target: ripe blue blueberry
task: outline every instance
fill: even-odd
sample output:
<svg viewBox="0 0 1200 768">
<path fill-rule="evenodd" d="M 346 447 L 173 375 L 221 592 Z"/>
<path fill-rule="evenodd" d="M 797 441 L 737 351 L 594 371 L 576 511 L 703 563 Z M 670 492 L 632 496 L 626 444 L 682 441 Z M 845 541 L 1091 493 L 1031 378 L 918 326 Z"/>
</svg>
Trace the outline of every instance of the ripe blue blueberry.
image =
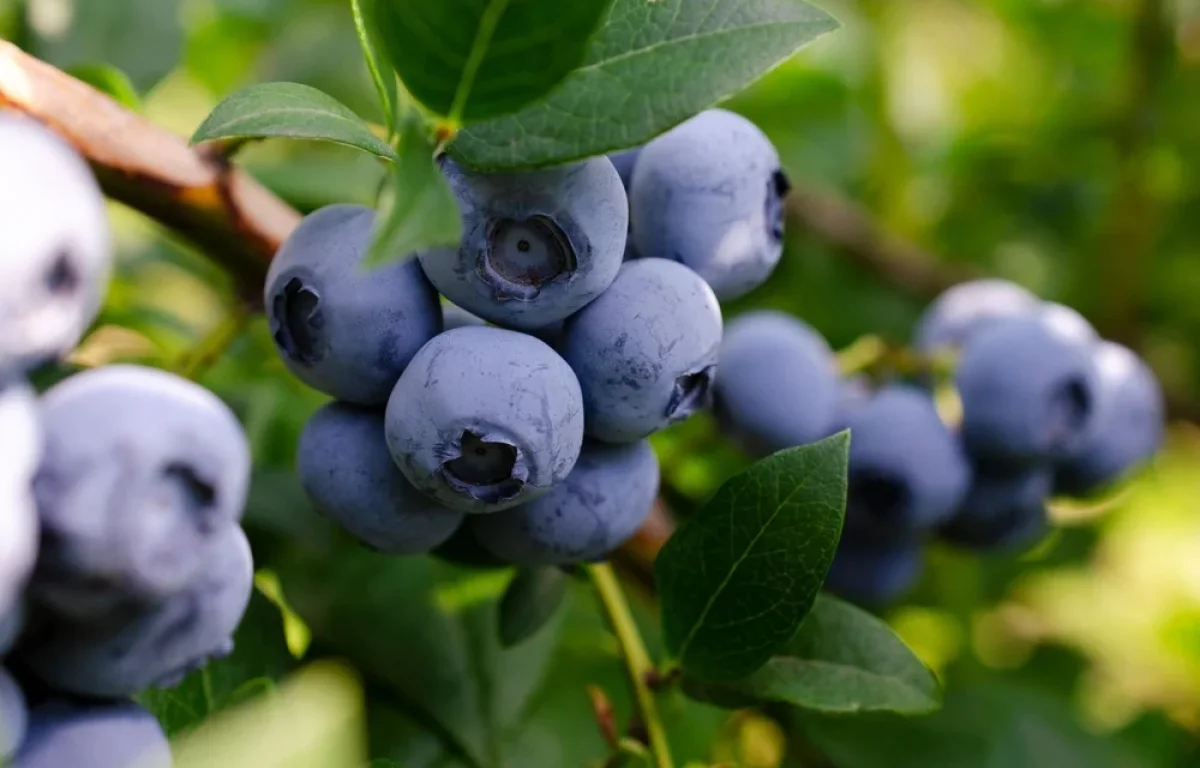
<svg viewBox="0 0 1200 768">
<path fill-rule="evenodd" d="M 156 718 L 141 706 L 129 701 L 86 703 L 61 699 L 53 699 L 40 704 L 31 710 L 27 736 L 14 761 L 12 768 L 170 768 L 174 761 L 168 741 Z"/>
<path fill-rule="evenodd" d="M 221 400 L 201 386 L 162 371 L 130 365 L 117 365 L 80 372 L 53 387 L 41 398 L 46 450 L 34 486 L 41 523 L 41 550 L 32 589 L 39 598 L 65 614 L 80 616 L 107 613 L 120 602 L 156 602 L 184 589 L 202 569 L 225 527 L 242 517 L 250 474 L 249 446 L 237 418 Z"/>
<path fill-rule="evenodd" d="M 782 254 L 784 217 L 783 200 L 790 188 L 777 153 L 768 138 L 751 122 L 730 111 L 715 109 L 703 112 L 648 143 L 637 158 L 630 189 L 630 212 L 632 235 L 638 254 L 677 261 L 700 273 L 722 301 L 739 297 L 765 282 L 775 268 Z"/>
<path fill-rule="evenodd" d="M 1063 458 L 1078 449 L 1096 409 L 1096 386 L 1087 348 L 1068 337 L 1038 316 L 1001 320 L 980 331 L 964 346 L 956 373 L 956 383 L 963 410 L 962 433 L 967 450 L 976 458 L 995 461 L 1030 462 Z"/>
<path fill-rule="evenodd" d="M 473 513 L 495 512 L 533 499 L 568 477 L 582 447 L 584 419 L 579 382 L 569 366 L 548 345 L 532 336 L 492 327 L 464 327 L 438 335 L 422 348 L 398 382 L 386 410 L 386 439 L 395 463 L 417 489 L 453 509 Z"/>
<path fill-rule="evenodd" d="M 625 189 L 628 193 L 631 185 L 634 169 L 641 151 L 640 147 L 615 153 L 608 155 L 608 156 L 619 176 Z"/>
<path fill-rule="evenodd" d="M 524 173 L 482 174 L 467 172 L 447 156 L 440 161 L 463 214 L 463 237 L 458 250 L 436 249 L 420 254 L 421 265 L 437 289 L 455 304 L 498 325 L 525 330 L 546 326 L 566 318 L 600 295 L 614 279 L 623 257 L 628 221 L 628 203 L 618 175 L 610 160 L 601 156 L 577 164 Z"/>
<path fill-rule="evenodd" d="M 1056 485 L 1058 491 L 1074 495 L 1087 495 L 1103 488 L 1153 456 L 1162 444 L 1164 433 L 1164 404 L 1161 389 L 1153 371 L 1129 349 L 1111 342 L 1103 342 L 1095 347 L 1091 358 L 1096 374 L 1096 416 L 1080 445 L 1057 470 Z"/>
<path fill-rule="evenodd" d="M 414 554 L 429 551 L 446 541 L 462 523 L 464 515 L 439 504 L 415 489 L 397 468 L 387 447 L 383 412 L 341 403 L 330 403 L 315 413 L 306 426 L 300 438 L 297 455 L 297 470 L 302 484 L 317 511 L 336 522 L 367 545 L 379 551 L 394 554 Z"/>
<path fill-rule="evenodd" d="M 597 300 L 568 320 L 560 349 L 579 379 L 587 412 L 587 435 L 610 443 L 633 442 L 688 416 L 707 403 L 717 366 L 722 329 L 721 311 L 714 293 L 698 275 L 682 265 L 661 259 L 641 259 L 625 263 L 613 285 Z"/>
<path fill-rule="evenodd" d="M 32 490 L 33 481 L 44 448 L 36 396 L 33 390 L 22 381 L 0 384 L 0 508 L 3 512 L 0 516 L 0 622 L 16 621 L 15 614 L 19 609 L 20 596 L 36 560 L 38 548 L 38 526 L 36 506 Z"/>
<path fill-rule="evenodd" d="M 915 333 L 915 348 L 923 352 L 931 352 L 944 348 L 958 349 L 980 330 L 999 319 L 1026 316 L 1036 313 L 1042 306 L 1040 300 L 1025 288 L 1006 280 L 990 278 L 961 283 L 946 290 L 926 308 L 919 321 Z"/>
<path fill-rule="evenodd" d="M 866 404 L 850 410 L 845 425 L 851 430 L 846 521 L 846 532 L 862 539 L 891 540 L 933 527 L 949 518 L 957 508 L 970 483 L 970 466 L 957 441 L 940 419 L 929 394 L 913 387 L 893 385 L 880 390 Z"/>
<path fill-rule="evenodd" d="M 1012 549 L 1027 545 L 1037 540 L 1048 529 L 1046 503 L 1052 489 L 1053 473 L 1049 466 L 1036 465 L 1029 467 L 994 466 L 976 463 L 971 487 L 956 514 L 938 531 L 942 538 L 955 544 L 975 549 Z"/>
<path fill-rule="evenodd" d="M 33 618 L 15 651 L 24 667 L 53 690 L 80 696 L 111 698 L 127 697 L 150 687 L 171 687 L 212 659 L 228 655 L 233 649 L 233 635 L 245 612 L 253 586 L 253 564 L 249 545 L 239 525 L 226 523 L 202 571 L 184 590 L 155 606 L 125 609 L 79 621 L 47 610 Z"/>
<path fill-rule="evenodd" d="M 879 605 L 893 602 L 914 586 L 920 575 L 922 564 L 922 552 L 918 540 L 903 538 L 893 541 L 859 540 L 843 537 L 825 581 L 825 589 L 846 600 L 863 605 Z"/>
<path fill-rule="evenodd" d="M 753 455 L 768 455 L 784 448 L 810 443 L 828 435 L 837 413 L 840 385 L 834 354 L 822 336 L 800 320 L 777 311 L 756 311 L 739 316 L 728 323 L 721 345 L 719 372 L 715 384 L 714 408 L 721 426 Z"/>
<path fill-rule="evenodd" d="M 331 205 L 308 215 L 290 236 L 271 264 L 263 293 L 271 332 L 287 369 L 311 387 L 345 401 L 371 405 L 384 403 L 406 365 L 424 343 L 442 330 L 442 315 L 438 296 L 414 258 L 369 269 L 362 263 L 370 243 L 376 213 L 359 205 Z"/>
<path fill-rule="evenodd" d="M 611 445 L 592 441 L 586 442 L 576 465 L 565 481 L 541 498 L 498 514 L 474 518 L 470 523 L 477 541 L 504 561 L 521 566 L 562 565 L 601 560 L 633 535 L 649 513 L 658 490 L 659 470 L 656 457 L 648 442 L 643 440 L 628 445 Z"/>
<path fill-rule="evenodd" d="M 28 723 L 28 715 L 26 699 L 19 685 L 6 670 L 0 668 L 0 762 L 11 758 L 24 739 Z"/>
<path fill-rule="evenodd" d="M 106 290 L 112 255 L 104 199 L 89 168 L 79 154 L 41 124 L 27 118 L 0 113 L 0 232 L 4 243 L 0 251 L 0 375 L 24 370 L 64 356 L 74 347 L 96 315 Z"/>
<path fill-rule="evenodd" d="M 1036 316 L 1055 333 L 1067 342 L 1073 343 L 1081 348 L 1089 349 L 1100 342 L 1100 337 L 1090 322 L 1076 310 L 1065 305 L 1051 302 L 1046 302 L 1039 307 Z"/>
</svg>

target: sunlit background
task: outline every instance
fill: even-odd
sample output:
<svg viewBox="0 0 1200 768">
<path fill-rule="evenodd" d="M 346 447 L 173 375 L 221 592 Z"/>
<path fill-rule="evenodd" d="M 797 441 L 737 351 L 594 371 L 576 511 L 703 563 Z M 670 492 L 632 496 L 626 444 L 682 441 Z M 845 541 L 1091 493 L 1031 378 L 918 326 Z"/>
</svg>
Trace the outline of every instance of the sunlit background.
<svg viewBox="0 0 1200 768">
<path fill-rule="evenodd" d="M 987 765 L 1196 765 L 1200 732 L 1200 431 L 1187 420 L 1200 415 L 1200 4 L 1195 0 L 818 0 L 845 24 L 729 104 L 768 131 L 798 188 L 850 200 L 898 240 L 918 246 L 888 250 L 890 267 L 838 247 L 792 219 L 787 254 L 773 281 L 728 310 L 772 306 L 796 313 L 842 348 L 867 333 L 902 343 L 930 293 L 922 279 L 896 279 L 896 273 L 935 277 L 956 265 L 1008 278 L 1081 310 L 1103 333 L 1140 349 L 1164 381 L 1174 416 L 1167 452 L 1128 486 L 1090 503 L 1054 506 L 1058 528 L 1041 546 L 1019 558 L 986 558 L 933 546 L 919 587 L 884 616 L 949 685 L 955 706 L 923 725 L 880 724 L 880 742 L 903 744 L 881 758 L 829 728 L 813 739 L 838 765 L 980 765 L 969 751 L 927 752 L 922 734 L 946 730 L 1008 745 Z M 187 136 L 220 98 L 253 81 L 290 80 L 321 87 L 370 119 L 379 119 L 345 0 L 28 0 L 28 25 L 18 23 L 19 2 L 0 0 L 0 33 L 61 68 L 112 81 L 108 64 L 128 76 L 128 102 L 152 121 Z M 203 258 L 134 213 L 113 207 L 121 261 L 106 309 L 75 361 L 88 366 L 125 358 L 171 364 L 237 310 L 229 280 Z M 201 378 L 235 406 L 247 426 L 261 472 L 248 522 L 261 562 L 270 564 L 291 524 L 285 482 L 299 428 L 322 399 L 284 374 L 260 319 L 251 319 L 228 354 Z M 304 211 L 335 201 L 373 202 L 384 169 L 370 157 L 338 147 L 279 142 L 251 147 L 239 159 L 274 191 Z M 663 461 L 666 502 L 683 516 L 743 461 L 704 417 L 654 438 Z M 691 757 L 750 766 L 780 765 L 784 731 L 762 719 L 707 712 L 690 722 Z M 970 693 L 997 680 L 1030 696 L 1028 729 L 999 734 L 962 714 L 994 695 Z M 586 709 L 582 690 L 595 663 L 571 676 L 578 688 L 537 700 L 564 723 L 531 733 L 531 740 L 565 739 L 583 755 L 602 755 L 603 743 L 588 729 L 567 730 L 566 713 Z M 373 692 L 386 683 L 321 667 L 306 674 L 328 688 L 332 709 L 358 721 L 357 699 L 336 680 Z M 558 655 L 578 663 L 586 650 L 612 650 L 597 618 L 569 621 Z M 505 581 L 475 576 L 442 589 L 444 609 L 496 598 Z M 1078 763 L 1035 747 L 1042 727 L 1062 721 L 1088 758 Z M 372 741 L 413 728 L 398 706 L 374 711 Z M 320 632 L 290 615 L 287 635 L 294 655 L 321 646 Z M 304 598 L 268 567 L 259 585 L 277 603 Z M 451 766 L 437 751 L 396 747 L 402 766 Z M 611 681 L 615 700 L 621 696 L 618 668 L 594 673 Z M 784 723 L 798 741 L 804 724 Z M 591 610 L 580 598 L 571 615 Z"/>
</svg>

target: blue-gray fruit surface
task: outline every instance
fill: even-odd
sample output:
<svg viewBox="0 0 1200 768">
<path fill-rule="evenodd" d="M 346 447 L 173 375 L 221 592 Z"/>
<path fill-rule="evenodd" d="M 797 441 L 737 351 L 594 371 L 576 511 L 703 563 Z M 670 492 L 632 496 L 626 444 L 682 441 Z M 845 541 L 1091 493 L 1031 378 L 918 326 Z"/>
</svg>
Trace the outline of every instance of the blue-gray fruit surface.
<svg viewBox="0 0 1200 768">
<path fill-rule="evenodd" d="M 917 350 L 928 353 L 943 349 L 959 349 L 979 331 L 999 319 L 1028 316 L 1037 312 L 1042 303 L 1032 292 L 1007 280 L 988 278 L 958 284 L 941 293 L 925 310 L 918 322 L 915 334 L 914 345 Z"/>
<path fill-rule="evenodd" d="M 910 538 L 899 538 L 891 541 L 859 540 L 849 537 L 843 537 L 825 581 L 825 589 L 842 598 L 863 605 L 878 605 L 893 602 L 914 586 L 919 577 L 923 563 L 920 541 Z"/>
<path fill-rule="evenodd" d="M 324 406 L 311 417 L 300 437 L 297 454 L 297 470 L 301 483 L 317 511 L 337 523 L 369 547 L 389 554 L 414 554 L 430 551 L 447 540 L 463 521 L 464 514 L 444 506 L 415 489 L 394 463 L 387 446 L 383 411 L 334 402 Z"/>
<path fill-rule="evenodd" d="M 1136 467 L 1152 458 L 1163 442 L 1165 413 L 1162 390 L 1152 370 L 1132 351 L 1116 343 L 1104 342 L 1095 348 L 1091 358 L 1097 381 L 1095 417 L 1081 443 L 1058 469 L 1056 484 L 1060 492 L 1082 495 L 1093 493 L 1120 479 Z"/>
<path fill-rule="evenodd" d="M 126 697 L 151 687 L 171 687 L 213 659 L 227 656 L 233 649 L 233 635 L 246 610 L 253 587 L 253 564 L 249 545 L 239 525 L 227 524 L 202 572 L 187 588 L 155 607 L 119 610 L 85 620 L 75 620 L 44 609 L 30 617 L 29 625 L 15 652 L 22 665 L 52 690 L 79 696 L 106 698 Z"/>
<path fill-rule="evenodd" d="M 708 403 L 717 367 L 722 330 L 721 309 L 711 289 L 695 272 L 677 263 L 659 259 L 640 259 L 625 263 L 609 291 L 569 320 L 559 349 L 579 378 L 587 415 L 587 435 L 612 443 L 634 442 L 687 417 Z"/>
<path fill-rule="evenodd" d="M 764 456 L 785 448 L 810 443 L 828 435 L 837 413 L 840 385 L 835 356 L 824 338 L 807 324 L 782 312 L 764 310 L 746 313 L 731 320 L 725 328 L 715 386 L 715 411 L 723 429 L 753 455 Z"/>
<path fill-rule="evenodd" d="M 971 469 L 958 441 L 942 422 L 928 393 L 911 386 L 892 385 L 880 390 L 865 404 L 851 410 L 846 423 L 851 432 L 846 519 L 846 533 L 862 539 L 889 541 L 931 528 L 945 521 L 954 513 L 969 487 Z"/>
<path fill-rule="evenodd" d="M 452 509 L 470 513 L 496 512 L 539 497 L 568 476 L 578 457 L 583 441 L 584 414 L 579 382 L 567 363 L 545 343 L 529 335 L 492 327 L 465 327 L 442 333 L 421 349 L 399 381 L 388 403 L 385 419 L 387 443 L 396 464 L 415 488 Z"/>
<path fill-rule="evenodd" d="M 286 366 L 299 379 L 314 388 L 339 399 L 364 404 L 384 404 L 405 366 L 424 343 L 442 330 L 442 311 L 436 292 L 413 257 L 369 269 L 362 263 L 371 241 L 376 212 L 362 206 L 341 204 L 328 206 L 308 215 L 288 238 L 272 262 L 265 285 L 264 300 L 272 337 Z"/>
<path fill-rule="evenodd" d="M 547 326 L 563 319 L 587 305 L 610 285 L 622 261 L 628 229 L 628 202 L 617 171 L 606 157 L 597 157 L 575 164 L 528 172 L 491 174 L 471 173 L 446 156 L 440 161 L 463 216 L 463 234 L 459 249 L 436 249 L 421 253 L 420 262 L 433 285 L 453 303 L 500 326 L 526 330 Z"/>
<path fill-rule="evenodd" d="M 137 704 L 127 701 L 82 703 L 56 699 L 39 704 L 31 711 L 27 737 L 13 763 L 13 768 L 170 768 L 173 760 L 168 740 L 155 717 Z"/>
<path fill-rule="evenodd" d="M 218 397 L 199 385 L 161 370 L 129 365 L 115 365 L 77 373 L 46 391 L 40 404 L 46 438 L 44 457 L 34 485 L 41 525 L 41 549 L 32 588 L 37 598 L 65 614 L 82 617 L 105 614 L 124 602 L 148 604 L 168 598 L 188 586 L 204 569 L 226 528 L 242 517 L 249 482 L 250 458 L 249 444 L 235 415 Z"/>
<path fill-rule="evenodd" d="M 653 450 L 646 440 L 626 445 L 613 445 L 592 441 L 586 442 L 575 467 L 565 481 L 541 498 L 495 515 L 475 517 L 470 522 L 477 542 L 504 561 L 521 566 L 563 565 L 600 560 L 620 546 L 635 533 L 650 511 L 659 486 L 659 466 Z"/>
<path fill-rule="evenodd" d="M 37 557 L 38 547 L 38 520 L 32 485 L 43 451 L 43 436 L 35 391 L 22 381 L 0 382 L 0 512 L 0 586 L 0 622 L 7 624 L 17 620 L 21 595 Z M 10 638 L 0 632 L 0 651 Z"/>
<path fill-rule="evenodd" d="M 1048 529 L 1047 502 L 1052 490 L 1054 475 L 1050 466 L 1036 465 L 1027 467 L 995 466 L 977 462 L 974 469 L 971 487 L 956 514 L 938 531 L 942 538 L 960 546 L 984 550 L 1015 550 L 1036 542 Z"/>
<path fill-rule="evenodd" d="M 1038 316 L 1001 320 L 980 331 L 964 346 L 955 377 L 963 413 L 961 429 L 965 445 L 973 457 L 984 460 L 1023 463 L 1062 459 L 1079 449 L 1088 431 L 1097 406 L 1096 378 L 1087 347 Z"/>
<path fill-rule="evenodd" d="M 107 288 L 112 256 L 104 198 L 85 160 L 71 147 L 39 122 L 9 113 L 0 114 L 0 231 L 4 247 L 0 247 L 0 376 L 24 371 L 65 356 L 76 344 L 95 317 Z"/>
<path fill-rule="evenodd" d="M 0 761 L 10 759 L 24 740 L 28 724 L 28 713 L 26 699 L 20 687 L 7 670 L 0 668 Z"/>
<path fill-rule="evenodd" d="M 790 187 L 773 144 L 755 125 L 741 116 L 719 108 L 702 112 L 645 145 L 637 157 L 630 187 L 631 234 L 637 251 L 642 257 L 659 257 L 679 262 L 701 274 L 722 301 L 738 298 L 767 281 L 782 255 L 784 218 L 783 201 Z"/>
</svg>

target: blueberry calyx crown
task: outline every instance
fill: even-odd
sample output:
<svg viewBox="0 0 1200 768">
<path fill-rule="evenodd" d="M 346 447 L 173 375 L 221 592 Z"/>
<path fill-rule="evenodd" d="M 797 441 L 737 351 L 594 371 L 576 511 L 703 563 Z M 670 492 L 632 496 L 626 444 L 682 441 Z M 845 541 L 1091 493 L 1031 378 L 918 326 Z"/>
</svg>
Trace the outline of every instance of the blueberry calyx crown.
<svg viewBox="0 0 1200 768">
<path fill-rule="evenodd" d="M 568 236 L 550 216 L 536 214 L 524 219 L 503 218 L 492 222 L 488 229 L 485 247 L 476 268 L 481 278 L 493 285 L 499 298 L 530 300 L 536 297 L 544 285 L 570 276 L 578 268 L 576 254 Z"/>
<path fill-rule="evenodd" d="M 292 277 L 285 285 L 282 291 L 277 292 L 273 299 L 271 311 L 273 337 L 280 349 L 291 359 L 300 364 L 311 365 L 319 361 L 322 355 L 318 347 L 319 331 L 323 324 L 319 295 L 298 277 Z"/>
</svg>

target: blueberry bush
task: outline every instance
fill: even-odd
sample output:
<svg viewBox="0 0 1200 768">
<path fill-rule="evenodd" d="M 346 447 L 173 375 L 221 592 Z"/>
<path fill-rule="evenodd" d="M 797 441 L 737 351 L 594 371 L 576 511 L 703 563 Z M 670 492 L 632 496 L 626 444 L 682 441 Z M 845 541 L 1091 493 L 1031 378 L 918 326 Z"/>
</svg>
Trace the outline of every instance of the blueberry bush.
<svg viewBox="0 0 1200 768">
<path fill-rule="evenodd" d="M 251 767 L 352 768 L 872 768 L 876 766 L 1187 766 L 1200 757 L 1200 589 L 1196 584 L 1195 419 L 1194 216 L 1200 14 L 1183 2 L 788 0 L 0 0 L 0 456 L 0 760 L 19 768 Z"/>
</svg>

